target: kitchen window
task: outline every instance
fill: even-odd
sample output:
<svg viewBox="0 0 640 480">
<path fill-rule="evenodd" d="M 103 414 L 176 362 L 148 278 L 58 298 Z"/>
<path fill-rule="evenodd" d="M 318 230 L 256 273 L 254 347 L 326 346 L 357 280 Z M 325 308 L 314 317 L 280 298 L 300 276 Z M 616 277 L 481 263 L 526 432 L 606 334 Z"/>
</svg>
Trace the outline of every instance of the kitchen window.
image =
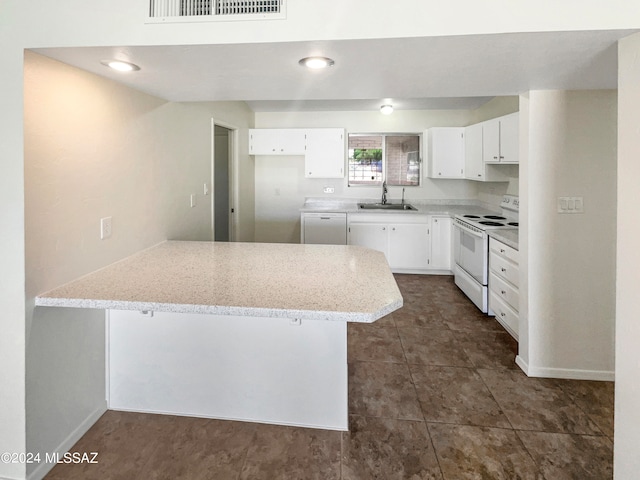
<svg viewBox="0 0 640 480">
<path fill-rule="evenodd" d="M 420 134 L 403 134 L 395 133 L 393 134 L 348 134 L 348 148 L 349 186 L 367 185 L 372 186 L 380 186 L 384 181 L 391 186 L 420 186 L 421 173 Z"/>
</svg>

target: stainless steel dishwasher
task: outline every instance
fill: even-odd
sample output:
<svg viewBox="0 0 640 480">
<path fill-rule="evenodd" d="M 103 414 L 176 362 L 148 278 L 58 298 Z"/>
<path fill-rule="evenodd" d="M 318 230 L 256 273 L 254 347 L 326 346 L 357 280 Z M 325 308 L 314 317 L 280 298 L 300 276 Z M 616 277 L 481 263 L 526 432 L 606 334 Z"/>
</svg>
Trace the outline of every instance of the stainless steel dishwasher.
<svg viewBox="0 0 640 480">
<path fill-rule="evenodd" d="M 332 212 L 328 213 L 301 213 L 301 243 L 310 244 L 323 244 L 346 245 L 347 241 L 347 218 L 346 213 L 339 213 Z"/>
</svg>

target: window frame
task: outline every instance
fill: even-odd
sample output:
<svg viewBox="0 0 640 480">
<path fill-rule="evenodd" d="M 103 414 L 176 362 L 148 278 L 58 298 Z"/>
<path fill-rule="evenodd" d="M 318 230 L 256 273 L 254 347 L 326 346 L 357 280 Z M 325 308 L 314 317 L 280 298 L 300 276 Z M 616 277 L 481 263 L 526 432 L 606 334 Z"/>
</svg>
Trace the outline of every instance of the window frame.
<svg viewBox="0 0 640 480">
<path fill-rule="evenodd" d="M 423 132 L 347 132 L 347 187 L 381 187 L 385 181 L 388 186 L 409 187 L 421 187 L 423 174 Z M 419 168 L 417 185 L 410 185 L 392 184 L 388 182 L 386 137 L 398 137 L 400 136 L 415 136 L 418 140 L 418 164 Z M 382 157 L 381 161 L 382 167 L 380 182 L 372 183 L 351 183 L 351 150 L 355 150 L 348 145 L 351 135 L 358 136 L 382 137 Z"/>
</svg>

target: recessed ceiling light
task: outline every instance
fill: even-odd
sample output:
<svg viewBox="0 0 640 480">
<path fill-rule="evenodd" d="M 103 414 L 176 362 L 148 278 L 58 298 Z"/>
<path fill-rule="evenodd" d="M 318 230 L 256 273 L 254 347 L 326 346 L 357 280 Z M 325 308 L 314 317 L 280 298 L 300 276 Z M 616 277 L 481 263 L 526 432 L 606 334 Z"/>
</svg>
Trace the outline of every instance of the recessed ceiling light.
<svg viewBox="0 0 640 480">
<path fill-rule="evenodd" d="M 300 60 L 299 63 L 302 66 L 312 69 L 320 69 L 329 67 L 334 65 L 335 61 L 327 57 L 320 57 L 317 56 L 313 57 L 307 57 Z"/>
<path fill-rule="evenodd" d="M 383 114 L 388 115 L 392 113 L 393 111 L 393 106 L 390 104 L 385 104 L 380 107 L 380 112 Z"/>
<path fill-rule="evenodd" d="M 140 70 L 140 66 L 128 62 L 116 60 L 105 60 L 100 63 L 108 67 L 121 72 L 127 72 Z"/>
</svg>

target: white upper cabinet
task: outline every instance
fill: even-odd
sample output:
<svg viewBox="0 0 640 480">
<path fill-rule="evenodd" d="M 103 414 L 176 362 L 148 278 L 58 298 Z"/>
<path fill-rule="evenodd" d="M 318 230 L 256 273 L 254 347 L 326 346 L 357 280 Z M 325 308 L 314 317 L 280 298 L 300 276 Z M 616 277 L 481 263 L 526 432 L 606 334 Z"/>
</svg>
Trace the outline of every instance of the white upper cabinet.
<svg viewBox="0 0 640 480">
<path fill-rule="evenodd" d="M 306 134 L 305 173 L 305 177 L 310 178 L 344 178 L 345 154 L 345 129 L 328 128 L 326 129 L 307 129 Z"/>
<path fill-rule="evenodd" d="M 304 155 L 306 143 L 305 135 L 306 129 L 249 129 L 249 154 L 254 155 Z"/>
<path fill-rule="evenodd" d="M 465 178 L 472 180 L 483 181 L 485 180 L 485 171 L 483 157 L 483 124 L 476 124 L 465 128 Z"/>
<path fill-rule="evenodd" d="M 519 113 L 517 112 L 512 114 L 483 122 L 483 157 L 485 163 L 518 164 L 519 160 L 518 154 L 519 144 Z"/>
<path fill-rule="evenodd" d="M 427 176 L 430 178 L 453 179 L 461 179 L 465 178 L 464 167 L 465 169 L 465 143 L 464 136 L 465 128 L 461 127 L 437 127 L 427 130 L 426 135 L 428 162 Z"/>
<path fill-rule="evenodd" d="M 338 128 L 320 128 L 316 129 L 249 129 L 249 155 L 305 155 L 305 178 L 343 178 L 345 169 L 345 130 Z"/>
<path fill-rule="evenodd" d="M 465 178 L 476 181 L 489 182 L 500 182 L 509 181 L 509 174 L 513 173 L 503 170 L 509 167 L 501 167 L 495 164 L 486 164 L 483 159 L 484 139 L 484 132 L 487 122 L 472 125 L 465 128 Z"/>
</svg>

